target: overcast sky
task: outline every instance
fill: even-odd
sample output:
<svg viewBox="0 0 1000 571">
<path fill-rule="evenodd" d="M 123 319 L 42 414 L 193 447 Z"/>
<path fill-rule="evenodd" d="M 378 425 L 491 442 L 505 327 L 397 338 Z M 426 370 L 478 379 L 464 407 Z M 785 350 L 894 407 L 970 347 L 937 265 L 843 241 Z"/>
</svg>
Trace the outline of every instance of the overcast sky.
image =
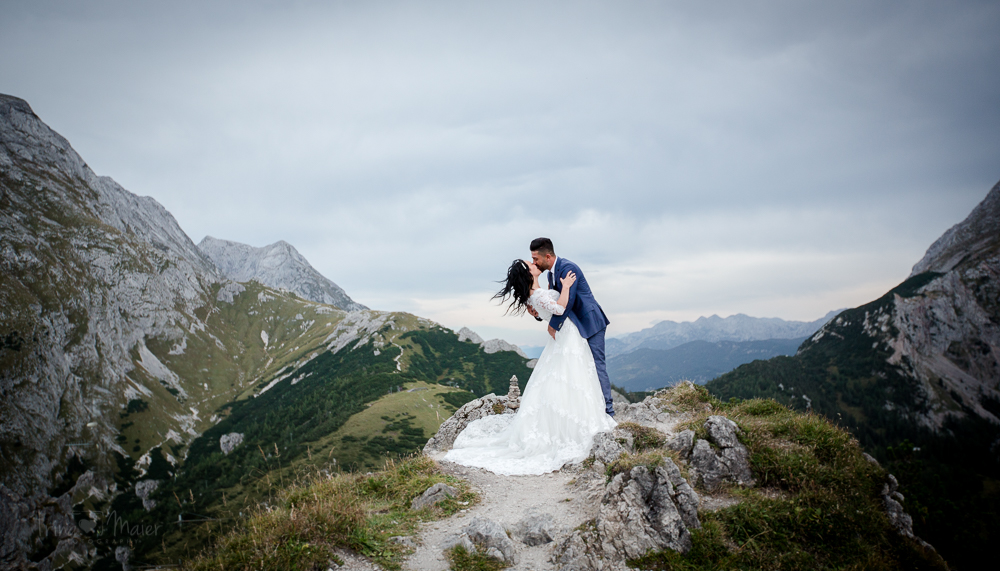
<svg viewBox="0 0 1000 571">
<path fill-rule="evenodd" d="M 511 259 L 527 256 L 531 238 L 552 237 L 558 253 L 580 264 L 611 321 L 610 336 L 635 331 L 659 321 L 736 314 L 804 320 L 873 300 L 904 279 L 929 245 L 981 201 L 1000 175 L 1000 2 L 467 2 L 4 2 L 0 19 L 0 92 L 25 98 L 42 119 L 67 138 L 95 171 L 163 204 L 196 243 L 206 235 L 262 246 L 285 239 L 356 300 L 376 309 L 403 310 L 528 346 L 544 343 L 544 330 L 531 319 L 506 317 L 488 300 Z"/>
</svg>

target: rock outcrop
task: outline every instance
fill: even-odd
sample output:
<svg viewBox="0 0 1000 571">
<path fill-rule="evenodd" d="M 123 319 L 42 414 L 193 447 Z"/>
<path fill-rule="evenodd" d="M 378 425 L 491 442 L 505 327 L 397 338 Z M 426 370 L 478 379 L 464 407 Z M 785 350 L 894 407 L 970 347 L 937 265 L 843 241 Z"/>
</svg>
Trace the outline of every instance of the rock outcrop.
<svg viewBox="0 0 1000 571">
<path fill-rule="evenodd" d="M 516 523 L 511 530 L 512 537 L 529 546 L 542 545 L 553 541 L 553 532 L 555 525 L 554 517 L 550 514 L 542 514 L 532 510 Z"/>
<path fill-rule="evenodd" d="M 616 428 L 612 431 L 602 432 L 595 435 L 592 451 L 592 455 L 595 460 L 607 465 L 616 460 L 623 455 L 634 452 L 634 439 L 631 433 L 621 428 Z"/>
<path fill-rule="evenodd" d="M 457 546 L 461 546 L 470 552 L 474 552 L 480 546 L 489 556 L 509 564 L 517 564 L 517 558 L 514 544 L 504 527 L 491 519 L 476 517 L 462 529 L 460 533 L 445 541 L 442 545 L 442 549 L 449 549 Z"/>
<path fill-rule="evenodd" d="M 434 505 L 448 498 L 458 498 L 458 491 L 453 487 L 443 483 L 438 483 L 429 488 L 420 496 L 412 500 L 411 505 L 411 510 L 417 510 Z"/>
<path fill-rule="evenodd" d="M 749 465 L 749 454 L 745 446 L 740 443 L 737 437 L 738 427 L 733 421 L 721 416 L 710 416 L 704 424 L 709 436 L 709 441 L 700 439 L 696 441 L 691 452 L 690 461 L 692 467 L 696 472 L 696 482 L 707 490 L 715 491 L 725 482 L 746 486 L 753 485 L 754 481 Z M 712 445 L 717 447 L 718 453 Z"/>
<path fill-rule="evenodd" d="M 220 439 L 220 449 L 226 456 L 243 443 L 244 437 L 243 433 L 237 433 L 233 432 L 222 436 Z"/>
<path fill-rule="evenodd" d="M 672 461 L 666 458 L 663 465 L 651 469 L 645 466 L 636 466 L 626 473 L 617 474 L 606 488 L 598 516 L 592 525 L 576 530 L 559 544 L 553 552 L 553 561 L 563 570 L 626 569 L 625 561 L 643 556 L 650 551 L 672 550 L 685 553 L 691 548 L 690 530 L 700 528 L 698 513 L 699 498 Z"/>
</svg>

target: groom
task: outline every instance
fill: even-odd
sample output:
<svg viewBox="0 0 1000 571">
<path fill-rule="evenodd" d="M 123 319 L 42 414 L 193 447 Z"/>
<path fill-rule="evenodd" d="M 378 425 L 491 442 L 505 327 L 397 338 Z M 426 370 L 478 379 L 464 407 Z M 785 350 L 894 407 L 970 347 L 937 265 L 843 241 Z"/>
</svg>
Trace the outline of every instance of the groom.
<svg viewBox="0 0 1000 571">
<path fill-rule="evenodd" d="M 571 270 L 576 276 L 576 281 L 570 288 L 567 310 L 563 315 L 553 315 L 549 322 L 548 330 L 553 339 L 567 317 L 576 325 L 582 337 L 586 338 L 592 352 L 606 406 L 606 413 L 613 417 L 614 412 L 609 379 L 606 368 L 605 351 L 605 333 L 609 321 L 594 297 L 581 269 L 571 261 L 556 257 L 552 241 L 547 238 L 538 238 L 529 243 L 533 262 L 541 270 L 548 270 L 549 288 L 561 292 L 563 287 L 561 281 Z"/>
</svg>

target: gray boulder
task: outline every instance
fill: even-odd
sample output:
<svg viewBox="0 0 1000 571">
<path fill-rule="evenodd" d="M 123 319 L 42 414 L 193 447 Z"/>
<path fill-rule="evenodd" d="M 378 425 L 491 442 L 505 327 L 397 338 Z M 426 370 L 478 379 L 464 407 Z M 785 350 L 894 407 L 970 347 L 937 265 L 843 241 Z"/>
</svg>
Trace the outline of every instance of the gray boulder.
<svg viewBox="0 0 1000 571">
<path fill-rule="evenodd" d="M 152 510 L 156 505 L 156 501 L 148 497 L 158 488 L 159 482 L 158 480 L 143 480 L 135 483 L 135 490 L 136 496 L 142 500 L 143 508 L 148 512 Z"/>
<path fill-rule="evenodd" d="M 629 404 L 622 411 L 619 406 L 615 406 L 616 414 L 615 419 L 620 423 L 627 422 L 631 422 L 645 426 L 656 428 L 658 424 L 666 423 L 669 419 L 669 413 L 662 411 L 659 399 L 651 396 L 638 403 Z"/>
<path fill-rule="evenodd" d="M 609 464 L 617 459 L 623 454 L 630 453 L 634 450 L 633 437 L 629 432 L 616 427 L 613 431 L 602 432 L 595 435 L 592 451 L 593 457 L 604 464 Z"/>
<path fill-rule="evenodd" d="M 220 439 L 220 448 L 224 455 L 228 455 L 230 453 L 236 448 L 243 443 L 244 438 L 244 434 L 233 432 L 222 436 Z"/>
<path fill-rule="evenodd" d="M 676 434 L 673 438 L 666 443 L 666 447 L 679 453 L 682 458 L 688 458 L 690 455 L 694 446 L 695 437 L 695 432 L 689 429 Z"/>
<path fill-rule="evenodd" d="M 450 497 L 454 498 L 458 497 L 458 490 L 443 483 L 439 483 L 430 487 L 420 496 L 412 500 L 411 505 L 411 510 L 417 510 L 434 505 Z"/>
<path fill-rule="evenodd" d="M 905 501 L 904 497 L 898 490 L 898 482 L 892 474 L 888 474 L 888 481 L 883 487 L 881 492 L 884 508 L 892 526 L 900 535 L 912 539 L 924 547 L 932 551 L 936 551 L 933 546 L 914 534 L 912 528 L 912 517 L 905 512 L 901 502 Z"/>
<path fill-rule="evenodd" d="M 510 564 L 516 564 L 517 560 L 514 543 L 507 534 L 505 529 L 497 522 L 484 518 L 476 517 L 466 526 L 462 529 L 462 533 L 466 535 L 475 545 L 483 547 L 489 554 L 491 549 L 495 549 L 502 555 L 499 559 Z"/>
<path fill-rule="evenodd" d="M 697 474 L 696 482 L 709 491 L 714 491 L 720 487 L 723 482 L 731 482 L 743 486 L 753 486 L 754 480 L 749 465 L 749 452 L 739 441 L 737 435 L 739 429 L 733 421 L 721 416 L 710 416 L 703 425 L 708 432 L 709 439 L 718 447 L 718 452 L 705 440 L 697 440 L 691 452 L 690 462 Z"/>
<path fill-rule="evenodd" d="M 696 472 L 695 482 L 707 491 L 716 491 L 721 485 L 725 477 L 724 467 L 719 461 L 718 457 L 707 440 L 698 439 L 695 444 L 692 451 L 690 461 L 691 466 Z"/>
<path fill-rule="evenodd" d="M 473 553 L 476 551 L 476 547 L 467 534 L 463 532 L 452 535 L 444 540 L 439 547 L 443 550 L 448 550 L 457 547 L 462 547 L 467 553 Z"/>
<path fill-rule="evenodd" d="M 554 519 L 552 515 L 548 514 L 539 514 L 533 511 L 532 510 L 514 525 L 511 531 L 514 538 L 529 546 L 533 546 L 545 544 L 553 541 L 554 525 Z"/>
</svg>

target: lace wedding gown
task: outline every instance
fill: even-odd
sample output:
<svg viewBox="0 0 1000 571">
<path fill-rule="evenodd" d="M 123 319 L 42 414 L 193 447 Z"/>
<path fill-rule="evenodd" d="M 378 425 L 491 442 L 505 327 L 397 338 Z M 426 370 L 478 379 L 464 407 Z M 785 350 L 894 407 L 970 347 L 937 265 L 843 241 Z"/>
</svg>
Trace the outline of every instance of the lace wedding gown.
<svg viewBox="0 0 1000 571">
<path fill-rule="evenodd" d="M 617 424 L 605 411 L 605 405 L 590 347 L 571 320 L 566 320 L 554 339 L 549 339 L 529 379 L 516 414 L 491 415 L 470 423 L 456 439 L 453 446 L 443 459 L 460 464 L 483 468 L 498 474 L 509 475 L 541 474 L 558 470 L 565 464 L 579 462 L 589 456 L 595 434 L 613 429 Z M 555 302 L 559 294 L 553 290 L 537 289 L 527 301 L 546 321 L 553 313 L 561 315 L 564 309 Z"/>
</svg>

